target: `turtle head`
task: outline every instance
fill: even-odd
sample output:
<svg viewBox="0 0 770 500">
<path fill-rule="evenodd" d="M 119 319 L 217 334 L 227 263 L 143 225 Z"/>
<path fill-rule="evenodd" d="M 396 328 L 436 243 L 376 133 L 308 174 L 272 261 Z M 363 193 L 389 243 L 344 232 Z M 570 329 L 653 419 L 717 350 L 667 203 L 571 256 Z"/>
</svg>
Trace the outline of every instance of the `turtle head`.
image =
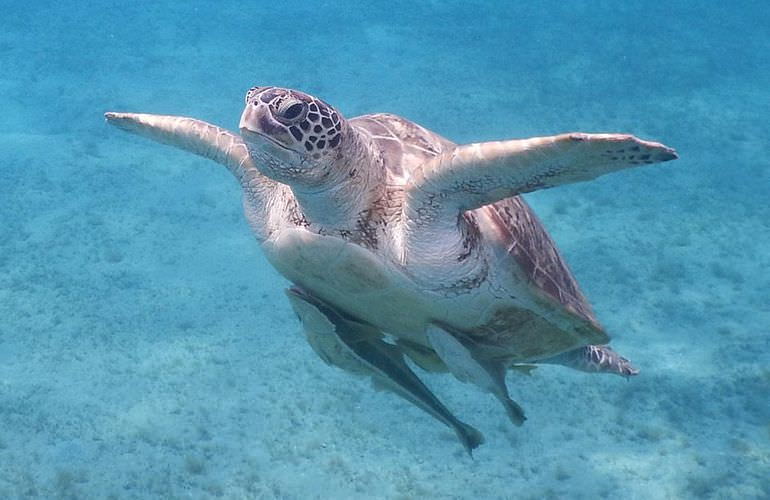
<svg viewBox="0 0 770 500">
<path fill-rule="evenodd" d="M 334 181 L 335 173 L 334 163 L 342 156 L 340 151 L 348 125 L 335 109 L 319 99 L 298 91 L 274 87 L 253 87 L 246 93 L 245 106 L 239 125 L 242 137 L 263 174 L 277 181 L 301 189 L 317 189 Z"/>
</svg>

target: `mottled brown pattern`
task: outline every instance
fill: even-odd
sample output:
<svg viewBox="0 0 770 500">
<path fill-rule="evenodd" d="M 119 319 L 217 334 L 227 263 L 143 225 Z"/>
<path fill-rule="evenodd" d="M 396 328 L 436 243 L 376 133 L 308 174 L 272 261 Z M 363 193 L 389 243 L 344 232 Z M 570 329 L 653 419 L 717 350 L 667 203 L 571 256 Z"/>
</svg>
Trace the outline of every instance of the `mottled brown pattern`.
<svg viewBox="0 0 770 500">
<path fill-rule="evenodd" d="M 478 250 L 481 242 L 481 232 L 479 228 L 476 216 L 473 212 L 466 212 L 461 215 L 461 222 L 459 225 L 459 229 L 463 236 L 463 253 L 456 257 L 458 262 L 465 260 Z"/>
<path fill-rule="evenodd" d="M 589 304 L 579 288 L 572 274 L 556 248 L 554 243 L 535 214 L 521 197 L 513 197 L 478 209 L 486 212 L 490 219 L 496 222 L 496 229 L 508 242 L 508 254 L 513 257 L 534 285 L 547 295 L 563 305 L 568 309 L 594 324 L 598 324 Z"/>
<path fill-rule="evenodd" d="M 493 349 L 498 348 L 504 348 L 503 352 L 509 357 L 508 362 L 516 362 L 534 360 L 576 347 L 578 337 L 568 335 L 562 330 L 528 309 L 508 306 L 504 306 L 497 310 L 493 315 L 491 320 L 485 325 L 466 331 L 469 336 L 481 345 L 489 346 Z"/>
<path fill-rule="evenodd" d="M 371 250 L 377 250 L 380 237 L 378 233 L 384 232 L 384 222 L 382 219 L 382 215 L 379 210 L 372 208 L 364 211 L 360 213 L 356 225 L 356 230 L 351 240 L 357 244 Z"/>
<path fill-rule="evenodd" d="M 300 227 L 306 227 L 311 226 L 298 204 L 295 198 L 287 198 L 285 201 L 286 206 L 285 211 L 292 225 Z"/>
<path fill-rule="evenodd" d="M 476 293 L 478 288 L 488 279 L 490 270 L 487 261 L 481 261 L 481 268 L 473 274 L 447 284 L 436 286 L 433 290 L 446 297 L 455 297 L 472 293 Z"/>
</svg>

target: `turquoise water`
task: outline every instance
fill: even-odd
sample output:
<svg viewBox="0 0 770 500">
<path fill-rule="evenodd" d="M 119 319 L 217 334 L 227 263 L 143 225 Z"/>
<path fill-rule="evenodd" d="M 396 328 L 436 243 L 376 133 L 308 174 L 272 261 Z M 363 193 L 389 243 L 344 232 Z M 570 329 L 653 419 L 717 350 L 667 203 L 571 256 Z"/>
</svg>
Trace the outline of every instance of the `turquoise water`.
<svg viewBox="0 0 770 500">
<path fill-rule="evenodd" d="M 458 2 L 220 2 L 0 3 L 0 498 L 768 498 L 770 494 L 770 163 L 770 11 L 764 2 Z M 242 217 L 239 188 L 224 167 L 123 133 L 104 124 L 102 112 L 116 110 L 188 115 L 236 129 L 245 91 L 255 84 L 298 88 L 323 98 L 349 116 L 384 111 L 401 114 L 459 143 L 580 131 L 630 133 L 676 147 L 681 159 L 526 196 L 562 250 L 618 349 L 642 369 L 631 381 L 546 366 L 525 377 L 510 373 L 507 384 L 530 418 L 522 428 L 512 428 L 493 398 L 450 377 L 425 375 L 426 381 L 458 415 L 484 432 L 488 441 L 469 459 L 450 431 L 407 404 L 321 362 L 307 346 L 281 290 L 288 284 L 267 264 Z"/>
</svg>

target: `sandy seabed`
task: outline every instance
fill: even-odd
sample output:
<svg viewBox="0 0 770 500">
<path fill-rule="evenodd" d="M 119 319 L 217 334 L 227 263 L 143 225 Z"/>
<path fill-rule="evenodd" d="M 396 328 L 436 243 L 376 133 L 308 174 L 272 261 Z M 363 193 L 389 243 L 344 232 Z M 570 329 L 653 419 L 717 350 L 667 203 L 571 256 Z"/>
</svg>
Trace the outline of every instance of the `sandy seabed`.
<svg viewBox="0 0 770 500">
<path fill-rule="evenodd" d="M 0 427 L 0 498 L 770 498 L 770 185 L 769 140 L 770 92 L 768 13 L 759 3 L 740 10 L 675 2 L 655 8 L 599 2 L 561 7 L 557 4 L 436 2 L 255 6 L 239 2 L 200 5 L 103 3 L 99 8 L 37 4 L 5 9 L 0 34 Z M 460 143 L 572 131 L 628 132 L 677 147 L 681 160 L 527 196 L 569 262 L 618 349 L 643 370 L 631 381 L 542 366 L 530 377 L 509 373 L 510 392 L 527 410 L 526 426 L 513 429 L 493 398 L 448 376 L 424 375 L 425 380 L 458 416 L 483 431 L 488 441 L 469 458 L 450 431 L 402 401 L 321 362 L 306 344 L 282 291 L 288 284 L 267 265 L 241 214 L 238 188 L 223 167 L 107 128 L 100 115 L 108 109 L 190 115 L 235 129 L 245 90 L 258 83 L 295 87 L 320 96 L 349 116 L 380 111 L 399 113 Z"/>
</svg>

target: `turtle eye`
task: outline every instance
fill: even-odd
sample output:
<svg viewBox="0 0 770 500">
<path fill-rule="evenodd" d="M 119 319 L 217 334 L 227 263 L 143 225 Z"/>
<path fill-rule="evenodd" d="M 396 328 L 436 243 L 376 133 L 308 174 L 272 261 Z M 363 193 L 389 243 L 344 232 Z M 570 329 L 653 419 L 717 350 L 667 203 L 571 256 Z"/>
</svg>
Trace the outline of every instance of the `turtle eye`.
<svg viewBox="0 0 770 500">
<path fill-rule="evenodd" d="M 304 102 L 294 99 L 287 99 L 280 104 L 274 113 L 277 120 L 285 124 L 291 124 L 296 123 L 304 119 L 307 113 L 307 106 Z"/>
</svg>

